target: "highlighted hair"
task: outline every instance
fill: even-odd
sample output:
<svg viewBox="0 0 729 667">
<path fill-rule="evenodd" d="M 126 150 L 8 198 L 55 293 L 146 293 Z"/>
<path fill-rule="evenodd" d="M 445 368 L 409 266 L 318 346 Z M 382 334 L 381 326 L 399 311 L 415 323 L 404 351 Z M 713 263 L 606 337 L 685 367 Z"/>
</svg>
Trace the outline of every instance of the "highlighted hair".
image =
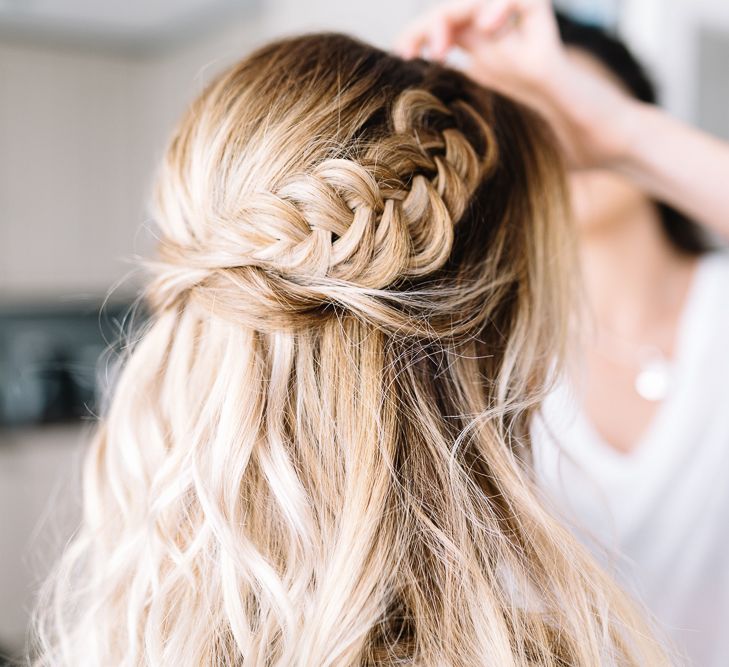
<svg viewBox="0 0 729 667">
<path fill-rule="evenodd" d="M 158 179 L 155 202 L 162 241 L 147 295 L 153 317 L 121 373 L 109 410 L 99 424 L 86 464 L 83 524 L 52 580 L 40 633 L 38 665 L 264 665 L 318 667 L 337 665 L 509 666 L 658 665 L 666 662 L 637 611 L 561 525 L 545 510 L 529 471 L 529 426 L 566 340 L 570 258 L 562 167 L 550 133 L 535 115 L 446 68 L 420 60 L 407 62 L 341 35 L 314 35 L 269 44 L 220 76 L 192 105 L 173 137 Z"/>
</svg>

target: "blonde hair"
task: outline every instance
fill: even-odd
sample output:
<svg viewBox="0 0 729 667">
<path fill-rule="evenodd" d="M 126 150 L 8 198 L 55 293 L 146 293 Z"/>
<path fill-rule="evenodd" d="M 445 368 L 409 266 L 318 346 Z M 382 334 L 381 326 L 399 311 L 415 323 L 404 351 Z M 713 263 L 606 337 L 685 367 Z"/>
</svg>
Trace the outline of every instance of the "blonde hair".
<svg viewBox="0 0 729 667">
<path fill-rule="evenodd" d="M 158 179 L 155 202 L 162 241 L 147 296 L 153 316 L 126 363 L 86 461 L 83 524 L 55 573 L 40 628 L 38 665 L 453 665 L 660 665 L 665 661 L 640 614 L 543 505 L 529 471 L 529 426 L 566 340 L 570 257 L 562 168 L 550 134 L 536 116 L 451 70 L 420 60 L 407 62 L 341 35 L 314 35 L 269 44 L 217 78 L 190 108 L 172 139 Z"/>
</svg>

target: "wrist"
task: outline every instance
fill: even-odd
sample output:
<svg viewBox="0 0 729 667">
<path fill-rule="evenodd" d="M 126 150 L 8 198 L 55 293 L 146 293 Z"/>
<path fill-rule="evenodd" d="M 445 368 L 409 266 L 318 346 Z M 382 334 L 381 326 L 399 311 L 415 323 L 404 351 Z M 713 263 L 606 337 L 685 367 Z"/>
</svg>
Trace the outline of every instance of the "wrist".
<svg viewBox="0 0 729 667">
<path fill-rule="evenodd" d="M 640 162 L 648 134 L 652 123 L 651 119 L 657 108 L 655 105 L 646 103 L 626 96 L 606 119 L 606 130 L 603 142 L 603 151 L 602 160 L 605 167 L 619 171 L 629 170 L 635 163 Z"/>
<path fill-rule="evenodd" d="M 650 131 L 655 119 L 655 113 L 662 113 L 657 106 L 627 97 L 620 109 L 620 113 L 616 114 L 610 132 L 611 139 L 606 156 L 606 165 L 618 170 L 629 170 L 638 163 L 642 162 L 645 150 L 646 140 L 650 135 Z"/>
<path fill-rule="evenodd" d="M 595 168 L 617 168 L 633 159 L 633 154 L 641 140 L 646 115 L 653 107 L 631 97 L 615 84 L 596 77 L 582 66 L 574 64 L 567 56 L 555 63 L 552 75 L 544 78 L 540 83 L 540 93 L 547 102 L 564 121 L 579 154 L 583 156 L 584 167 Z"/>
</svg>

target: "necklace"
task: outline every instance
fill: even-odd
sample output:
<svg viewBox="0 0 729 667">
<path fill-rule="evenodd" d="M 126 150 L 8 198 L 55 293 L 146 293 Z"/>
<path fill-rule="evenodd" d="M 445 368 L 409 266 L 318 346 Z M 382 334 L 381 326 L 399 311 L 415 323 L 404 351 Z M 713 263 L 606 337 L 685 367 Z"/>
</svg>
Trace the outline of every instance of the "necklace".
<svg viewBox="0 0 729 667">
<path fill-rule="evenodd" d="M 634 343 L 609 332 L 603 332 L 600 338 L 603 350 L 603 356 L 626 367 L 637 370 L 632 384 L 637 394 L 646 401 L 657 402 L 664 400 L 671 389 L 673 372 L 672 363 L 659 347 L 652 345 Z M 605 342 L 610 349 L 605 349 Z"/>
<path fill-rule="evenodd" d="M 668 356 L 660 346 L 653 344 L 636 343 L 604 327 L 599 327 L 599 334 L 597 340 L 597 350 L 604 357 L 634 371 L 633 386 L 636 394 L 648 402 L 659 402 L 665 400 L 675 383 L 675 361 Z M 699 260 L 691 259 L 691 287 L 695 284 Z M 679 306 L 674 297 L 669 304 L 678 312 Z M 669 333 L 662 326 L 660 331 L 664 334 Z M 681 313 L 686 308 L 685 304 L 680 307 Z M 689 296 L 683 296 L 681 300 L 687 300 Z"/>
<path fill-rule="evenodd" d="M 648 346 L 642 349 L 643 358 L 638 367 L 638 371 L 634 381 L 635 390 L 645 400 L 655 402 L 664 400 L 667 396 L 671 386 L 672 374 L 671 363 L 657 347 Z"/>
</svg>

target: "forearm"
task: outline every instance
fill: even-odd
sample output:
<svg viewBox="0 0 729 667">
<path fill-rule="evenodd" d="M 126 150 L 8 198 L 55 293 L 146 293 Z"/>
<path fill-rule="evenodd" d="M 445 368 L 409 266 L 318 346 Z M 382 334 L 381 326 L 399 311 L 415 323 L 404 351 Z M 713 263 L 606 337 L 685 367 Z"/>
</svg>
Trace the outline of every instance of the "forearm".
<svg viewBox="0 0 729 667">
<path fill-rule="evenodd" d="M 409 33 L 402 51 L 410 58 L 428 45 L 435 54 L 443 55 L 454 45 L 468 52 L 471 63 L 469 73 L 482 84 L 534 108 L 551 124 L 571 166 L 577 169 L 609 169 L 626 176 L 651 196 L 672 206 L 729 240 L 729 145 L 671 117 L 657 107 L 637 102 L 618 82 L 600 74 L 570 53 L 561 44 L 551 5 L 547 0 L 505 0 L 489 3 L 473 1 L 460 3 L 445 3 Z"/>
<path fill-rule="evenodd" d="M 562 135 L 565 146 L 573 151 L 572 162 L 578 167 L 605 168 L 624 175 L 649 195 L 672 206 L 729 241 L 729 144 L 676 119 L 657 106 L 640 102 L 626 95 L 622 90 L 563 58 L 560 67 L 538 88 L 543 100 L 541 106 Z"/>
<path fill-rule="evenodd" d="M 729 145 L 672 117 L 658 107 L 634 102 L 627 111 L 625 139 L 611 164 L 613 169 L 629 178 L 652 196 L 672 206 L 729 240 Z"/>
</svg>

